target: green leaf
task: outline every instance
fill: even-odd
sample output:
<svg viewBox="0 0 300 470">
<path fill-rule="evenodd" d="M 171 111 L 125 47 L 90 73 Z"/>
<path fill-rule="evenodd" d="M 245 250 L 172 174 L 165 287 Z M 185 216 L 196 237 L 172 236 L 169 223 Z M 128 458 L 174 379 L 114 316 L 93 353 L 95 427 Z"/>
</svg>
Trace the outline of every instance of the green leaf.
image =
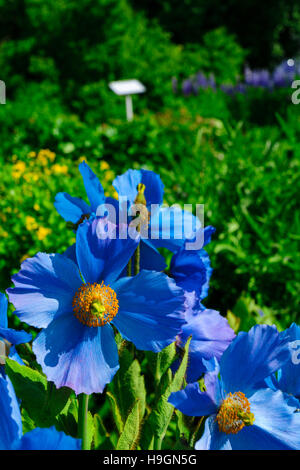
<svg viewBox="0 0 300 470">
<path fill-rule="evenodd" d="M 140 412 L 140 416 L 143 417 L 145 412 L 146 400 L 146 392 L 144 378 L 141 374 L 141 367 L 137 359 L 134 359 L 132 353 L 126 349 L 124 349 L 120 357 L 120 367 L 110 388 L 117 404 L 123 424 L 126 420 L 129 412 L 132 408 L 137 399 L 139 399 Z"/>
<path fill-rule="evenodd" d="M 161 378 L 166 372 L 172 364 L 174 362 L 176 355 L 176 347 L 175 342 L 165 348 L 160 352 L 156 354 L 152 352 L 148 353 L 150 357 L 154 356 L 155 359 L 151 361 L 154 365 L 155 369 L 155 379 L 156 383 L 160 382 Z"/>
<path fill-rule="evenodd" d="M 57 429 L 63 431 L 67 434 L 71 436 L 76 438 L 78 433 L 78 401 L 75 397 L 70 397 L 65 407 L 57 417 L 56 426 Z"/>
<path fill-rule="evenodd" d="M 189 338 L 185 346 L 182 360 L 180 365 L 172 380 L 170 382 L 170 369 L 167 370 L 162 378 L 161 382 L 167 385 L 164 392 L 162 394 L 159 399 L 156 407 L 152 411 L 147 421 L 147 425 L 144 429 L 147 433 L 151 428 L 151 432 L 154 436 L 154 446 L 156 450 L 159 450 L 171 420 L 174 409 L 173 405 L 167 402 L 171 393 L 180 390 L 182 386 L 186 371 L 188 362 L 188 351 L 191 338 Z"/>
<path fill-rule="evenodd" d="M 100 415 L 96 414 L 95 416 L 94 414 L 94 448 L 97 449 L 108 439 L 109 439 L 109 434 L 106 429 L 102 419 Z"/>
<path fill-rule="evenodd" d="M 121 414 L 117 401 L 115 397 L 111 392 L 107 391 L 106 395 L 108 398 L 111 404 L 114 420 L 116 425 L 119 432 L 120 433 L 122 433 L 124 425 L 123 422 Z"/>
<path fill-rule="evenodd" d="M 22 401 L 22 405 L 26 410 L 29 416 L 34 422 L 37 427 L 47 427 L 51 426 L 55 423 L 57 415 L 62 411 L 66 404 L 70 395 L 71 390 L 67 388 L 56 389 L 55 385 L 51 382 L 47 382 L 46 377 L 39 372 L 18 363 L 10 359 L 6 359 L 6 372 L 11 380 L 17 395 Z"/>
<path fill-rule="evenodd" d="M 137 399 L 130 413 L 129 414 L 125 424 L 124 429 L 118 441 L 117 445 L 116 450 L 131 450 L 135 448 L 137 444 L 139 438 L 140 428 L 140 406 L 139 399 Z"/>
</svg>

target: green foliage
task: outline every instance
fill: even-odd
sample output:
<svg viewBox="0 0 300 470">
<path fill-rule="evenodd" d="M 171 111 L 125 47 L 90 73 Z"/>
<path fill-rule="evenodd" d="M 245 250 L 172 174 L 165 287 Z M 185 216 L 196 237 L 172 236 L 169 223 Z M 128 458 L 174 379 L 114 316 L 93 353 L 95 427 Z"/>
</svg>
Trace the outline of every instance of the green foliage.
<svg viewBox="0 0 300 470">
<path fill-rule="evenodd" d="M 153 436 L 153 440 L 148 443 L 149 449 L 153 444 L 154 449 L 159 450 L 161 449 L 162 443 L 174 411 L 174 407 L 168 403 L 168 399 L 171 393 L 181 389 L 185 375 L 188 362 L 188 351 L 191 338 L 190 337 L 185 346 L 183 356 L 179 367 L 173 377 L 170 369 L 167 369 L 161 378 L 157 394 L 157 401 L 149 416 L 144 429 L 144 442 L 149 441 L 150 436 Z"/>
<path fill-rule="evenodd" d="M 17 395 L 22 400 L 22 407 L 24 407 L 28 415 L 35 424 L 36 427 L 49 427 L 54 424 L 57 416 L 64 408 L 70 396 L 71 390 L 67 388 L 56 389 L 55 385 L 47 381 L 46 377 L 39 372 L 26 366 L 23 366 L 12 360 L 6 358 L 6 372 L 11 380 Z"/>
<path fill-rule="evenodd" d="M 200 48 L 198 44 L 188 45 L 185 53 L 187 61 L 187 67 L 185 71 L 185 77 L 186 77 L 201 70 L 207 75 L 213 74 L 216 78 L 217 84 L 231 83 L 235 83 L 242 72 L 242 67 L 246 56 L 246 52 L 236 41 L 235 37 L 227 32 L 225 28 L 223 27 L 207 32 L 203 37 Z M 193 69 L 189 69 L 189 62 L 191 62 Z"/>
<path fill-rule="evenodd" d="M 138 398 L 129 414 L 127 419 L 124 425 L 124 428 L 122 432 L 118 441 L 116 449 L 119 450 L 131 450 L 135 448 L 139 437 L 141 416 L 141 408 Z"/>
</svg>

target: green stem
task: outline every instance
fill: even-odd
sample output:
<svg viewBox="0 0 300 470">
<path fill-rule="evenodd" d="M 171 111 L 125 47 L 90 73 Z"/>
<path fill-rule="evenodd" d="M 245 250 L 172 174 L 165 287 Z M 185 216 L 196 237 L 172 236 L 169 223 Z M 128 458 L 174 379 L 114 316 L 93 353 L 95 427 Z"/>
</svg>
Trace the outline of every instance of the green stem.
<svg viewBox="0 0 300 470">
<path fill-rule="evenodd" d="M 132 258 L 130 258 L 129 262 L 128 260 L 127 271 L 127 276 L 131 276 L 132 274 Z"/>
<path fill-rule="evenodd" d="M 84 394 L 80 394 L 79 399 L 78 425 L 79 436 L 82 440 L 82 450 L 90 450 L 90 448 L 88 440 L 88 409 L 89 395 Z"/>
<path fill-rule="evenodd" d="M 139 243 L 136 250 L 135 254 L 135 258 L 134 275 L 135 275 L 139 274 L 140 270 L 140 243 Z"/>
<path fill-rule="evenodd" d="M 161 450 L 162 443 L 162 439 L 157 437 L 154 437 L 153 450 Z"/>
</svg>

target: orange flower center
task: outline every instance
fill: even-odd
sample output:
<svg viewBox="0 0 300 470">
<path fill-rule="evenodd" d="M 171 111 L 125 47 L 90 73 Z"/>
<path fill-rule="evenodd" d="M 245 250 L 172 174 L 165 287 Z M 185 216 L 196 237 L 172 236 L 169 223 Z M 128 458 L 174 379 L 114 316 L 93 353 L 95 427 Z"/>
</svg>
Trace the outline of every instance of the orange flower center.
<svg viewBox="0 0 300 470">
<path fill-rule="evenodd" d="M 90 284 L 91 283 L 83 284 L 76 292 L 72 304 L 75 317 L 82 323 L 90 327 L 96 327 L 103 326 L 107 323 L 111 322 L 118 312 L 119 306 L 116 294 L 114 290 L 107 286 L 103 282 L 100 284 L 96 283 Z"/>
<path fill-rule="evenodd" d="M 228 434 L 235 434 L 237 433 L 246 426 L 252 425 L 255 419 L 254 415 L 250 410 L 250 404 L 246 396 L 241 392 L 236 392 L 233 394 L 229 393 L 222 403 L 217 414 L 216 418 L 219 427 L 219 431 Z"/>
</svg>

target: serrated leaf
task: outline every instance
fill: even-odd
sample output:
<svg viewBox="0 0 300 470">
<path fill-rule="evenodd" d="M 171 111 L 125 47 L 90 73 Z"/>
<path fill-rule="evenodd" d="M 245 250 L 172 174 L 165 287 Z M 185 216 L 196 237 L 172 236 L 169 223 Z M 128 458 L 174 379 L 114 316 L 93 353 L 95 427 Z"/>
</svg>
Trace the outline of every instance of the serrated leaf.
<svg viewBox="0 0 300 470">
<path fill-rule="evenodd" d="M 111 404 L 112 411 L 115 423 L 120 434 L 121 433 L 122 433 L 124 426 L 121 414 L 117 401 L 115 397 L 111 392 L 107 391 L 107 393 L 106 394 Z"/>
<path fill-rule="evenodd" d="M 186 371 L 188 362 L 188 351 L 191 338 L 189 338 L 185 346 L 182 361 L 172 380 L 168 385 L 166 389 L 159 399 L 156 407 L 152 411 L 147 421 L 148 425 L 147 428 L 150 427 L 156 443 L 155 448 L 160 448 L 173 414 L 174 408 L 168 401 L 168 399 L 171 393 L 180 390 L 182 386 Z M 162 379 L 162 381 L 167 374 L 169 377 L 169 369 Z"/>
<path fill-rule="evenodd" d="M 176 356 L 176 347 L 175 342 L 165 348 L 160 352 L 156 354 L 152 352 L 148 353 L 151 364 L 153 364 L 155 372 L 155 382 L 158 384 L 165 373 L 170 367 L 174 361 Z"/>
<path fill-rule="evenodd" d="M 109 434 L 106 429 L 102 419 L 100 415 L 96 414 L 95 416 L 94 414 L 94 445 L 95 449 L 97 449 L 109 438 Z"/>
<path fill-rule="evenodd" d="M 64 408 L 61 412 L 57 417 L 56 426 L 57 429 L 65 432 L 66 434 L 76 438 L 78 433 L 78 399 L 71 397 Z"/>
<path fill-rule="evenodd" d="M 10 359 L 6 359 L 6 372 L 11 380 L 17 395 L 22 401 L 22 405 L 26 410 L 29 416 L 34 422 L 37 427 L 50 427 L 55 423 L 57 415 L 63 410 L 70 396 L 71 390 L 67 388 L 56 389 L 55 385 L 47 381 L 46 377 L 39 372 L 18 363 Z"/>
<path fill-rule="evenodd" d="M 120 368 L 117 373 L 111 388 L 113 390 L 113 394 L 116 399 L 119 408 L 123 423 L 126 421 L 129 412 L 132 408 L 136 400 L 139 399 L 140 412 L 140 416 L 143 417 L 145 412 L 146 400 L 146 392 L 144 378 L 141 374 L 141 367 L 137 359 L 134 359 L 132 353 L 126 349 L 124 349 L 120 357 Z"/>
<path fill-rule="evenodd" d="M 139 438 L 140 428 L 140 404 L 138 399 L 137 399 L 132 409 L 127 418 L 122 434 L 121 434 L 117 444 L 116 450 L 131 450 L 135 448 L 137 444 Z"/>
</svg>

